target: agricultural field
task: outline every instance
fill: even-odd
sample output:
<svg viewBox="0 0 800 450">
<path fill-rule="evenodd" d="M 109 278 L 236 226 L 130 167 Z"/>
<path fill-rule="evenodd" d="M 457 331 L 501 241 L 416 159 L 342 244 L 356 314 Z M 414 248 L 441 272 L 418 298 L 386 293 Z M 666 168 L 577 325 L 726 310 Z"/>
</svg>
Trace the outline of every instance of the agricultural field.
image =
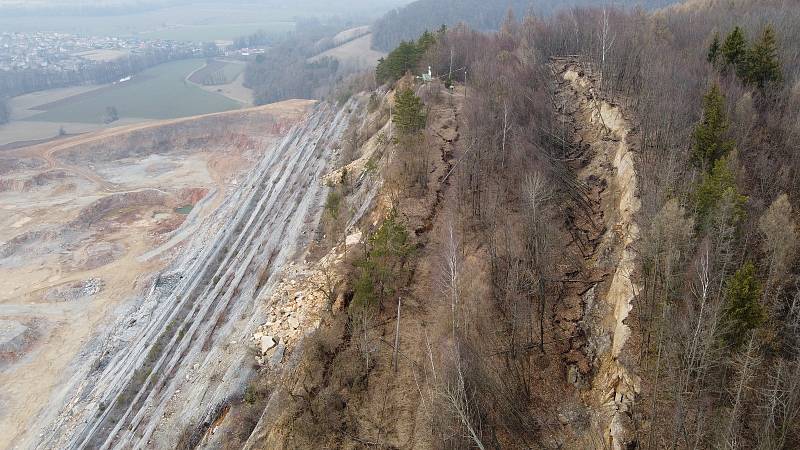
<svg viewBox="0 0 800 450">
<path fill-rule="evenodd" d="M 31 121 L 60 122 L 104 123 L 107 107 L 114 107 L 118 112 L 120 118 L 155 119 L 169 119 L 230 110 L 240 108 L 241 104 L 222 95 L 204 90 L 185 80 L 188 75 L 205 65 L 203 60 L 194 59 L 170 62 L 154 67 L 134 76 L 131 81 L 111 85 L 35 107 L 43 112 L 26 119 Z"/>
</svg>

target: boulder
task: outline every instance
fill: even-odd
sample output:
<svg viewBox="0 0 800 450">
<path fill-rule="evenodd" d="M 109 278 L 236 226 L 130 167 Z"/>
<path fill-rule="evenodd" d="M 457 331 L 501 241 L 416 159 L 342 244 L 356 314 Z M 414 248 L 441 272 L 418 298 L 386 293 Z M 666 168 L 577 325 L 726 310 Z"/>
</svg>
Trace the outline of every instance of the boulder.
<svg viewBox="0 0 800 450">
<path fill-rule="evenodd" d="M 260 350 L 262 355 L 265 354 L 271 349 L 276 346 L 276 343 L 272 336 L 262 336 L 260 342 Z"/>
<path fill-rule="evenodd" d="M 359 230 L 358 232 L 351 234 L 347 236 L 345 242 L 346 246 L 351 247 L 361 242 L 362 236 L 362 234 Z"/>
</svg>

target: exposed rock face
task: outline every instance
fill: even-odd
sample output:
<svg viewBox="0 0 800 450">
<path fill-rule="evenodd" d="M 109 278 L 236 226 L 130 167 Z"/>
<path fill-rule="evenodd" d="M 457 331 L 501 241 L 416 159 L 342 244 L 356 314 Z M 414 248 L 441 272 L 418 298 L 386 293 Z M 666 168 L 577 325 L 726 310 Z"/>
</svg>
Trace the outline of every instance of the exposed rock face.
<svg viewBox="0 0 800 450">
<path fill-rule="evenodd" d="M 561 77 L 559 94 L 563 102 L 561 113 L 573 123 L 575 130 L 573 138 L 581 160 L 577 175 L 588 187 L 585 218 L 576 213 L 570 222 L 575 233 L 581 237 L 585 266 L 576 270 L 590 274 L 588 283 L 581 283 L 569 289 L 577 291 L 572 295 L 567 295 L 557 311 L 565 336 L 582 336 L 578 341 L 571 337 L 572 349 L 567 352 L 565 358 L 574 368 L 568 373 L 569 381 L 579 383 L 578 373 L 590 376 L 590 387 L 584 396 L 584 401 L 591 411 L 596 428 L 604 430 L 605 447 L 621 450 L 636 442 L 630 427 L 633 402 L 640 389 L 640 381 L 631 368 L 622 363 L 625 344 L 631 332 L 625 321 L 630 313 L 638 286 L 634 244 L 640 234 L 634 217 L 640 209 L 633 152 L 629 138 L 631 127 L 620 108 L 603 99 L 595 87 L 595 82 L 575 60 L 556 60 L 554 64 L 555 71 Z"/>
<path fill-rule="evenodd" d="M 272 293 L 282 271 L 306 246 L 310 232 L 318 222 L 327 190 L 321 179 L 327 170 L 332 151 L 357 108 L 350 103 L 339 110 L 322 103 L 278 145 L 271 149 L 213 214 L 205 219 L 168 269 L 156 278 L 147 294 L 134 305 L 110 329 L 98 351 L 85 357 L 97 359 L 93 367 L 79 372 L 73 380 L 63 408 L 42 436 L 37 448 L 175 448 L 183 431 L 201 425 L 224 409 L 230 398 L 241 393 L 252 369 L 252 349 L 244 343 L 268 317 L 279 312 L 254 300 Z M 259 340 L 259 350 L 280 362 L 286 344 L 279 335 L 265 333 Z M 91 206 L 89 217 L 105 209 L 103 203 Z M 158 191 L 149 190 L 131 194 L 159 197 Z M 105 201 L 125 201 L 124 196 Z"/>
</svg>

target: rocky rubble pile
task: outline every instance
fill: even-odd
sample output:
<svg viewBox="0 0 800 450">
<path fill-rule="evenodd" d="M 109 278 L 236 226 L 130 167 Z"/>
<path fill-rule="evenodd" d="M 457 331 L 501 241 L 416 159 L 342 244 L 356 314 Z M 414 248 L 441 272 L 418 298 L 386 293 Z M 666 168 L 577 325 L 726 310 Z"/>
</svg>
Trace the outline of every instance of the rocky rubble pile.
<svg viewBox="0 0 800 450">
<path fill-rule="evenodd" d="M 106 283 L 101 279 L 92 277 L 88 279 L 52 289 L 45 296 L 46 301 L 61 302 L 66 302 L 82 300 L 92 297 L 101 292 Z"/>
<path fill-rule="evenodd" d="M 345 249 L 356 245 L 361 237 L 361 232 L 347 237 L 346 245 L 332 249 L 325 257 L 314 263 L 290 264 L 285 271 L 282 278 L 270 298 L 261 300 L 267 302 L 267 310 L 271 311 L 266 322 L 257 328 L 251 339 L 256 352 L 255 361 L 262 366 L 274 366 L 281 363 L 283 357 L 291 351 L 303 337 L 317 329 L 320 323 L 321 313 L 334 307 L 329 294 L 341 281 L 341 275 L 335 270 L 344 257 Z"/>
</svg>

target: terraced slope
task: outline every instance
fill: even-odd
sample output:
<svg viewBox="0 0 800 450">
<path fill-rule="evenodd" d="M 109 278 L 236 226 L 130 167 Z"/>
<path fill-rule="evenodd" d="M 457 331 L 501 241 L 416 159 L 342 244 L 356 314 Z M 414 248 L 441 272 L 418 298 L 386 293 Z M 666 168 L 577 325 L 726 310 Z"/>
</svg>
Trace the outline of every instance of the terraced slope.
<svg viewBox="0 0 800 450">
<path fill-rule="evenodd" d="M 321 181 L 333 149 L 347 125 L 353 109 L 348 105 L 339 110 L 323 104 L 264 157 L 237 189 L 195 232 L 190 242 L 167 269 L 157 276 L 148 293 L 110 329 L 92 366 L 76 376 L 66 405 L 43 435 L 37 448 L 174 448 L 183 431 L 197 426 L 215 415 L 231 396 L 240 394 L 249 375 L 249 350 L 244 343 L 255 327 L 262 322 L 265 312 L 255 308 L 254 300 L 260 291 L 271 289 L 277 274 L 284 265 L 296 258 L 308 239 L 319 216 L 326 189 Z"/>
</svg>

